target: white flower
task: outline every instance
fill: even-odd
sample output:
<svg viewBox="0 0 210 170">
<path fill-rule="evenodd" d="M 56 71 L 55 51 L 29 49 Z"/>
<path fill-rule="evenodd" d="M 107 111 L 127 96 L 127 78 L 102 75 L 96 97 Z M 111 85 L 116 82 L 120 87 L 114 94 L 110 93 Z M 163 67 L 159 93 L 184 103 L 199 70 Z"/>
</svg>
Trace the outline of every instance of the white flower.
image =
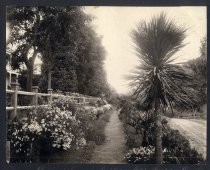
<svg viewBox="0 0 210 170">
<path fill-rule="evenodd" d="M 23 129 L 24 129 L 28 126 L 28 122 L 27 124 L 26 122 L 22 128 Z"/>
<path fill-rule="evenodd" d="M 35 131 L 39 132 L 42 131 L 41 125 L 40 127 L 39 124 L 35 121 L 33 121 L 28 127 L 31 132 L 35 132 Z"/>
</svg>

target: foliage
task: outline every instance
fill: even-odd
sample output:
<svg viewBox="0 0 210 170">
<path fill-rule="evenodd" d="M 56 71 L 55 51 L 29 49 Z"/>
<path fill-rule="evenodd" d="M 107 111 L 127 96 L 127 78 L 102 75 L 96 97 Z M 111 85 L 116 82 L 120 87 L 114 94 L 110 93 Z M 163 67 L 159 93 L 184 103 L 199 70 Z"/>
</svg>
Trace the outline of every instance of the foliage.
<svg viewBox="0 0 210 170">
<path fill-rule="evenodd" d="M 135 102 L 134 102 L 130 100 L 124 100 L 122 103 L 122 105 L 119 116 L 120 119 L 126 122 L 129 122 L 129 119 L 133 116 L 131 115 L 135 116 L 138 111 L 136 107 L 135 106 Z"/>
<path fill-rule="evenodd" d="M 11 33 L 10 38 L 10 43 L 7 44 L 7 49 L 12 58 L 11 59 L 11 64 L 13 69 L 20 69 L 24 63 L 26 67 L 28 72 L 27 77 L 27 90 L 30 91 L 32 90 L 32 84 L 33 70 L 35 59 L 39 51 L 38 52 L 37 46 L 39 40 L 37 38 L 38 33 L 37 28 L 39 26 L 40 22 L 40 12 L 37 7 L 10 6 L 8 7 L 7 8 L 7 20 L 10 24 Z M 31 56 L 28 52 L 32 52 Z"/>
<path fill-rule="evenodd" d="M 101 145 L 105 140 L 106 139 L 105 132 L 104 133 L 106 123 L 109 121 L 110 117 L 110 112 L 105 112 L 105 114 L 103 114 L 91 124 L 89 125 L 87 129 L 86 136 L 87 141 L 93 141 L 97 144 L 95 145 Z"/>
<path fill-rule="evenodd" d="M 45 87 L 45 84 L 42 84 L 46 90 L 48 88 L 58 89 L 58 85 L 61 91 L 77 91 L 77 77 L 75 71 L 77 63 L 77 54 L 81 47 L 81 39 L 79 38 L 82 30 L 90 20 L 89 16 L 83 12 L 81 7 L 47 7 L 44 12 L 45 15 L 42 17 L 44 18 L 39 30 L 43 34 L 39 36 L 42 40 L 39 47 L 43 56 L 42 59 L 43 63 L 42 68 L 43 79 L 48 80 L 48 87 Z M 52 75 L 52 81 L 51 78 L 51 73 Z M 52 88 L 51 85 L 51 80 L 52 82 Z"/>
<path fill-rule="evenodd" d="M 163 163 L 166 164 L 198 164 L 203 163 L 205 162 L 201 154 L 198 153 L 195 149 L 191 149 L 189 141 L 176 130 L 174 130 L 168 127 L 169 126 L 164 126 L 162 141 L 164 142 L 162 143 L 163 149 Z M 145 129 L 146 131 L 150 131 L 149 133 L 145 133 L 144 135 L 148 135 L 142 139 L 146 140 L 144 139 L 150 139 L 146 141 L 143 141 L 144 145 L 143 147 L 143 145 L 138 148 L 134 148 L 128 151 L 128 152 L 125 157 L 128 163 L 155 163 L 154 160 L 154 150 L 151 149 L 152 148 L 154 149 L 155 144 L 154 133 L 154 128 L 151 132 L 151 126 L 150 129 Z"/>
<path fill-rule="evenodd" d="M 41 90 L 43 91 L 47 89 L 47 80 L 50 79 L 49 75 L 52 75 L 52 89 L 59 89 L 63 91 L 78 92 L 95 96 L 99 96 L 103 93 L 107 93 L 108 89 L 105 72 L 103 68 L 103 62 L 105 58 L 105 51 L 101 44 L 101 38 L 97 36 L 93 29 L 90 26 L 91 17 L 83 12 L 82 7 L 72 7 L 68 6 L 64 7 L 36 7 L 14 6 L 7 8 L 7 19 L 11 24 L 11 37 L 10 35 L 11 44 L 15 44 L 17 47 L 12 53 L 12 64 L 13 68 L 19 68 L 23 64 L 27 65 L 27 70 L 31 72 L 27 77 L 27 81 L 33 77 L 33 69 L 34 63 L 37 53 L 41 54 L 41 58 L 43 62 L 42 69 L 42 80 L 40 83 Z M 33 49 L 35 53 L 30 58 L 29 51 Z M 11 48 L 9 44 L 7 48 Z"/>
<path fill-rule="evenodd" d="M 192 107 L 195 102 L 193 97 L 193 92 L 189 91 L 189 83 L 192 79 L 180 66 L 170 63 L 175 60 L 171 57 L 184 46 L 183 41 L 185 38 L 185 32 L 186 30 L 181 27 L 176 26 L 174 22 L 166 18 L 165 14 L 161 13 L 159 16 L 152 18 L 151 22 L 143 22 L 138 25 L 137 29 L 133 30 L 132 35 L 135 45 L 137 55 L 141 61 L 141 65 L 136 68 L 136 70 L 131 78 L 134 81 L 130 84 L 135 87 L 134 96 L 138 97 L 138 101 L 143 104 L 147 106 L 151 106 L 155 99 L 158 99 L 161 107 L 172 106 L 172 104 L 179 105 L 183 105 L 187 107 Z"/>
<path fill-rule="evenodd" d="M 193 77 L 193 81 L 191 82 L 193 85 L 193 87 L 197 93 L 196 94 L 197 98 L 198 96 L 199 105 L 201 106 L 207 102 L 207 40 L 205 36 L 201 42 L 200 53 L 200 57 L 197 58 L 192 60 L 188 61 L 184 66 L 189 72 L 192 76 Z"/>
<path fill-rule="evenodd" d="M 165 162 L 168 163 L 194 164 L 197 164 L 205 162 L 201 154 L 198 153 L 195 149 L 191 149 L 191 147 L 189 142 L 183 135 L 182 136 L 178 130 L 174 130 L 172 129 L 167 125 L 165 125 L 163 133 L 163 144 L 162 144 L 165 149 Z"/>
<path fill-rule="evenodd" d="M 22 119 L 14 120 L 8 124 L 8 138 L 11 142 L 11 146 L 12 154 L 14 158 L 13 162 L 22 161 L 22 162 L 29 161 L 33 161 L 33 157 L 39 157 L 42 162 L 42 158 L 49 157 L 55 152 L 61 150 L 78 149 L 86 145 L 86 130 L 95 119 L 96 115 L 91 115 L 94 113 L 88 108 L 79 108 L 75 107 L 73 103 L 70 99 L 64 98 L 59 98 L 53 101 L 52 105 L 44 108 L 40 107 L 31 111 L 29 111 L 26 119 Z M 111 108 L 107 106 L 103 106 L 98 110 L 102 110 L 104 112 Z"/>
<path fill-rule="evenodd" d="M 30 145 L 33 144 L 34 147 L 39 146 L 42 148 L 36 148 L 36 151 L 38 151 L 39 156 L 43 157 L 43 150 L 49 154 L 55 148 L 60 148 L 66 150 L 72 147 L 73 140 L 77 140 L 71 129 L 73 127 L 77 127 L 79 122 L 77 122 L 71 112 L 63 111 L 61 113 L 59 108 L 55 107 L 56 108 L 39 109 L 28 114 L 32 117 L 25 122 L 13 122 L 11 130 L 16 130 L 11 133 L 11 143 L 16 151 L 16 155 L 26 157 L 30 155 L 31 147 Z M 46 150 L 47 147 L 47 152 Z"/>
<path fill-rule="evenodd" d="M 126 155 L 125 158 L 128 163 L 155 163 L 154 154 L 154 150 L 150 149 L 155 147 L 155 128 L 154 117 L 152 113 L 137 109 L 138 106 L 132 102 L 126 101 L 124 105 L 125 108 L 121 109 L 120 115 L 119 115 L 124 123 L 126 138 L 127 140 L 131 139 L 128 137 L 134 136 L 137 132 L 139 138 L 142 138 L 140 143 L 137 147 L 134 140 L 132 141 L 127 141 L 127 144 L 130 149 Z M 161 121 L 163 128 L 162 142 L 163 152 L 163 163 L 168 164 L 197 164 L 204 163 L 203 157 L 194 149 L 192 149 L 188 140 L 176 130 L 171 129 L 167 124 L 167 119 L 162 117 Z M 133 127 L 135 131 L 132 129 L 128 130 L 128 126 Z M 146 152 L 150 150 L 149 155 Z M 127 118 L 123 115 L 126 114 Z M 137 115 L 137 111 L 140 112 Z"/>
<path fill-rule="evenodd" d="M 63 14 L 66 18 L 60 18 L 59 21 L 60 23 L 68 23 L 62 27 L 52 24 L 56 22 L 51 18 L 52 21 L 46 21 L 53 25 L 46 30 L 44 39 L 41 46 L 47 48 L 44 43 L 48 42 L 49 50 L 44 48 L 43 50 L 42 79 L 40 86 L 42 91 L 46 91 L 48 87 L 47 86 L 47 82 L 49 73 L 49 69 L 51 70 L 52 82 L 51 88 L 55 89 L 59 89 L 63 91 L 76 92 L 93 96 L 100 96 L 104 93 L 108 93 L 108 85 L 106 81 L 106 77 L 105 72 L 103 67 L 103 63 L 105 58 L 105 51 L 101 44 L 101 38 L 96 35 L 96 34 L 89 24 L 91 20 L 90 17 L 84 14 L 82 10 L 76 7 L 72 8 L 67 16 L 64 11 Z M 61 32 L 63 31 L 58 29 L 68 30 L 64 33 L 67 35 L 57 35 L 57 32 Z M 53 38 L 56 36 L 65 38 L 63 39 Z M 44 53 L 48 50 L 50 53 Z M 51 27 L 55 28 L 53 31 Z M 75 11 L 74 13 L 71 11 Z"/>
<path fill-rule="evenodd" d="M 177 26 L 173 20 L 167 18 L 165 14 L 161 13 L 160 15 L 154 17 L 148 22 L 144 21 L 138 24 L 137 28 L 133 30 L 132 35 L 133 40 L 136 53 L 141 63 L 140 64 L 133 73 L 133 75 L 129 78 L 132 80 L 131 85 L 134 89 L 133 95 L 138 101 L 138 102 L 149 110 L 154 108 L 155 124 L 156 138 L 155 155 L 157 164 L 161 164 L 163 160 L 161 141 L 162 142 L 161 136 L 162 134 L 161 116 L 160 111 L 165 111 L 166 107 L 170 107 L 173 113 L 173 105 L 191 108 L 195 107 L 196 103 L 196 98 L 194 94 L 193 90 L 190 86 L 191 76 L 186 73 L 180 66 L 172 63 L 174 54 L 181 49 L 184 45 L 185 34 L 186 30 L 184 28 Z"/>
<path fill-rule="evenodd" d="M 18 82 L 20 85 L 21 90 L 26 91 L 27 89 L 27 85 L 26 87 L 27 83 L 27 70 L 22 70 L 21 69 L 20 74 L 18 77 Z M 38 86 L 38 85 L 40 81 L 41 75 L 37 74 L 34 74 L 32 78 L 32 82 L 33 86 Z"/>
<path fill-rule="evenodd" d="M 105 51 L 101 43 L 101 37 L 97 36 L 90 24 L 92 18 L 84 12 L 82 7 L 73 7 L 69 6 L 63 7 L 53 7 L 43 6 L 37 7 L 15 6 L 7 7 L 7 20 L 10 24 L 11 30 L 10 43 L 8 43 L 7 48 L 12 57 L 12 65 L 14 69 L 20 69 L 23 64 L 25 64 L 27 68 L 27 90 L 31 91 L 34 63 L 36 56 L 40 56 L 43 63 L 41 70 L 41 81 L 38 83 L 42 92 L 46 92 L 48 88 L 59 89 L 63 91 L 76 92 L 93 96 L 98 96 L 109 95 L 109 89 L 104 68 Z M 17 46 L 17 48 L 13 50 L 12 45 Z"/>
<path fill-rule="evenodd" d="M 84 49 L 81 50 L 78 56 L 79 63 L 77 68 L 78 82 L 78 89 L 79 93 L 81 93 L 93 96 L 98 96 L 102 97 L 102 95 L 108 95 L 109 93 L 109 88 L 108 84 L 106 80 L 106 76 L 104 68 L 105 50 L 101 42 L 101 37 L 97 36 L 94 32 L 94 31 L 91 27 L 87 28 L 83 31 L 85 31 L 83 34 L 85 41 L 83 41 L 83 45 Z"/>
<path fill-rule="evenodd" d="M 128 163 L 132 163 L 136 164 L 141 163 L 151 163 L 149 164 L 153 163 L 154 155 L 155 148 L 152 146 L 147 146 L 149 147 L 144 147 L 134 148 L 128 151 L 127 155 L 126 153 L 125 159 L 126 159 Z"/>
<path fill-rule="evenodd" d="M 178 149 L 178 153 L 176 152 L 173 150 L 166 148 L 163 149 L 163 163 L 166 164 L 203 164 L 204 162 L 204 161 L 201 155 L 197 153 L 198 152 L 194 149 L 189 149 L 189 145 L 187 148 L 183 148 L 179 150 Z M 149 145 L 150 146 L 144 147 L 134 148 L 128 151 L 128 152 L 125 157 L 125 158 L 128 163 L 139 164 L 151 164 L 155 163 L 154 158 L 154 147 Z M 182 153 L 178 156 L 177 156 L 179 152 L 180 153 Z"/>
</svg>

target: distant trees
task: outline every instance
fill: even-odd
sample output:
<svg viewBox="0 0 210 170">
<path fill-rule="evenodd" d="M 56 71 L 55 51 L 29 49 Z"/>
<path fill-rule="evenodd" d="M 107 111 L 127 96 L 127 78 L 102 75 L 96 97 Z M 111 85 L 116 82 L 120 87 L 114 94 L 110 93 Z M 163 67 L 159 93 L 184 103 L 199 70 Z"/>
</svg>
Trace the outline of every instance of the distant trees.
<svg viewBox="0 0 210 170">
<path fill-rule="evenodd" d="M 50 88 L 57 89 L 64 91 L 77 92 L 90 95 L 99 96 L 105 93 L 108 93 L 109 89 L 108 85 L 106 81 L 106 76 L 104 71 L 103 64 L 105 57 L 105 51 L 101 44 L 101 40 L 90 26 L 91 16 L 84 13 L 82 7 L 8 7 L 8 21 L 11 22 L 11 43 L 18 47 L 12 51 L 12 65 L 14 69 L 18 69 L 22 64 L 26 65 L 28 73 L 27 80 L 27 90 L 31 92 L 34 62 L 37 55 L 39 53 L 43 63 L 41 69 L 41 79 L 39 85 L 42 91 L 45 91 Z M 32 56 L 28 54 L 32 52 Z"/>
<path fill-rule="evenodd" d="M 196 94 L 197 98 L 198 96 L 199 105 L 202 106 L 202 105 L 207 103 L 207 39 L 208 38 L 204 37 L 201 42 L 200 52 L 200 56 L 197 58 L 193 60 L 188 61 L 185 65 L 185 69 L 186 67 L 187 69 L 192 76 L 193 77 L 193 81 L 191 82 L 193 85 L 193 87 L 197 93 Z"/>
<path fill-rule="evenodd" d="M 109 90 L 108 91 L 109 87 L 108 84 L 106 80 L 106 74 L 104 69 L 105 51 L 105 50 L 101 43 L 101 38 L 97 36 L 96 35 L 94 31 L 91 27 L 87 27 L 85 32 L 83 44 L 83 50 L 79 52 L 78 59 L 78 64 L 76 74 L 77 72 L 78 80 L 78 92 L 80 93 L 87 94 L 95 96 L 99 96 L 107 94 Z"/>
<path fill-rule="evenodd" d="M 190 93 L 187 86 L 191 80 L 192 80 L 190 76 L 185 73 L 183 69 L 179 66 L 171 63 L 173 60 L 172 56 L 184 46 L 183 41 L 185 38 L 185 31 L 182 27 L 178 27 L 172 20 L 166 18 L 165 14 L 161 12 L 161 14 L 152 18 L 150 22 L 145 22 L 147 21 L 140 22 L 137 28 L 133 30 L 132 35 L 133 40 L 135 45 L 136 53 L 141 62 L 134 73 L 133 73 L 131 85 L 135 88 L 134 95 L 138 101 L 140 103 L 145 106 L 154 110 L 154 114 L 156 130 L 155 135 L 156 140 L 155 155 L 156 159 L 156 163 L 161 164 L 163 160 L 162 151 L 162 133 L 161 114 L 167 107 L 171 107 L 172 110 L 174 105 L 183 105 L 186 107 L 193 107 L 194 103 L 193 97 L 193 93 Z"/>
</svg>

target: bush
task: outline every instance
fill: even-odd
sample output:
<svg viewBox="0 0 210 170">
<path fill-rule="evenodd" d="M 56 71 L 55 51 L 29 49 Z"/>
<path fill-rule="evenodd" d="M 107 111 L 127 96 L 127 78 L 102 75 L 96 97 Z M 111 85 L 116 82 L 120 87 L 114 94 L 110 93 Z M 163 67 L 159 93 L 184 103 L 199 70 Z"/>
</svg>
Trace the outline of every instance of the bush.
<svg viewBox="0 0 210 170">
<path fill-rule="evenodd" d="M 59 97 L 58 99 L 54 100 L 51 106 L 45 107 L 39 107 L 33 110 L 27 110 L 27 119 L 15 119 L 8 124 L 8 140 L 11 141 L 11 149 L 13 158 L 10 162 L 26 162 L 35 161 L 39 158 L 40 161 L 46 161 L 46 159 L 41 158 L 48 158 L 56 152 L 64 150 L 77 150 L 82 147 L 86 145 L 86 137 L 89 129 L 92 124 L 97 118 L 98 110 L 103 111 L 103 113 L 107 111 L 108 106 L 103 106 L 99 108 L 94 108 L 76 107 L 70 99 Z M 96 113 L 92 111 L 95 109 Z M 32 159 L 36 157 L 36 160 Z"/>
<path fill-rule="evenodd" d="M 97 107 L 98 105 L 97 101 L 90 100 L 92 101 L 89 102 L 89 106 L 93 106 Z"/>
<path fill-rule="evenodd" d="M 13 121 L 9 126 L 10 131 L 9 132 L 8 138 L 11 142 L 11 148 L 14 152 L 13 151 L 14 156 L 18 159 L 21 157 L 27 160 L 31 157 L 31 151 L 35 149 L 35 155 L 41 157 L 49 156 L 58 149 L 63 150 L 67 150 L 74 146 L 79 147 L 84 144 L 85 146 L 85 140 L 82 133 L 80 131 L 80 122 L 77 120 L 75 118 L 71 111 L 62 111 L 57 107 L 50 107 L 46 108 L 39 108 L 35 110 L 30 112 L 29 117 L 26 121 L 20 120 Z M 17 161 L 16 159 L 13 161 Z"/>
<path fill-rule="evenodd" d="M 124 123 L 126 137 L 127 143 L 128 148 L 131 148 L 126 155 L 125 159 L 126 159 L 128 163 L 154 163 L 153 154 L 149 155 L 146 154 L 146 150 L 150 150 L 152 146 L 155 147 L 155 129 L 154 118 L 150 112 L 139 111 L 136 104 L 132 102 L 126 101 L 123 108 L 122 108 L 120 113 L 120 117 Z M 195 149 L 191 149 L 189 141 L 176 130 L 171 129 L 167 124 L 167 119 L 162 118 L 163 133 L 162 140 L 163 152 L 164 160 L 163 158 L 164 163 L 169 164 L 199 164 L 204 162 L 202 155 L 198 153 Z M 139 146 L 137 146 L 136 138 L 137 134 L 141 138 Z M 130 124 L 128 125 L 125 124 Z"/>
<path fill-rule="evenodd" d="M 106 112 L 108 113 L 101 115 L 101 117 L 90 124 L 87 129 L 86 134 L 86 139 L 89 141 L 93 141 L 98 145 L 102 144 L 105 140 L 105 131 L 104 133 L 106 123 L 109 121 L 110 117 L 110 112 Z"/>
<path fill-rule="evenodd" d="M 105 100 L 101 99 L 97 101 L 97 106 L 99 106 L 99 107 L 107 104 L 107 102 Z"/>
<path fill-rule="evenodd" d="M 130 150 L 129 151 L 126 155 L 125 158 L 126 159 L 128 163 L 132 163 L 136 164 L 141 163 L 147 163 L 149 164 L 154 163 L 154 153 L 155 149 L 154 147 L 149 145 L 148 147 L 144 147 L 134 148 Z"/>
<path fill-rule="evenodd" d="M 163 163 L 168 164 L 197 164 L 204 163 L 204 160 L 201 154 L 198 153 L 195 149 L 191 149 L 189 141 L 176 130 L 171 129 L 168 125 L 164 125 L 163 130 L 162 144 L 163 148 Z M 147 157 L 147 154 L 143 155 L 144 152 L 141 150 L 147 150 L 151 148 L 151 146 L 155 146 L 154 130 L 152 126 L 147 129 L 145 129 L 144 137 L 143 138 L 142 147 L 138 148 L 138 152 L 134 152 L 135 149 L 128 152 L 125 157 L 128 163 L 154 163 L 154 158 L 152 153 Z M 164 119 L 162 122 L 166 123 L 165 122 Z"/>
</svg>

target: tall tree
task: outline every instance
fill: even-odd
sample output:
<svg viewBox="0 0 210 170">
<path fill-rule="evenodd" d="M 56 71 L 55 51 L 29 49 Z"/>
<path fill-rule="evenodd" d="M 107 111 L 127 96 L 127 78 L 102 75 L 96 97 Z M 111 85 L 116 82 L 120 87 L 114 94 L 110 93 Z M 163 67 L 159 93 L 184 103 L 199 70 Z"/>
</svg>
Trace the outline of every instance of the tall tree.
<svg viewBox="0 0 210 170">
<path fill-rule="evenodd" d="M 51 46 L 55 49 L 53 53 L 55 57 L 51 58 L 45 57 L 43 59 L 42 71 L 43 75 L 43 81 L 41 81 L 43 89 L 46 90 L 46 73 L 50 71 L 46 70 L 49 68 L 48 64 L 52 65 L 52 89 L 59 89 L 63 91 L 78 92 L 84 94 L 95 96 L 100 96 L 108 94 L 109 90 L 108 84 L 106 80 L 106 75 L 104 69 L 105 51 L 101 43 L 101 39 L 96 33 L 90 25 L 89 22 L 91 20 L 89 16 L 86 16 L 79 8 L 77 13 L 81 12 L 81 14 L 79 15 L 75 13 L 69 21 L 71 21 L 71 26 L 65 26 L 69 32 L 65 31 L 67 35 L 61 35 L 62 39 L 61 38 L 57 39 L 53 38 L 50 42 L 52 44 L 53 41 L 60 45 L 59 49 L 57 44 Z M 60 31 L 57 29 L 52 35 Z M 48 40 L 45 40 L 44 43 L 48 42 Z M 58 22 L 62 22 L 60 18 Z M 70 38 L 66 36 L 70 34 Z M 67 40 L 67 43 L 62 43 Z M 41 46 L 45 47 L 44 44 Z"/>
<path fill-rule="evenodd" d="M 42 39 L 42 42 L 41 42 L 39 47 L 42 52 L 43 60 L 48 69 L 48 88 L 51 88 L 51 80 L 52 70 L 57 56 L 58 57 L 68 57 L 73 59 L 75 54 L 78 49 L 78 37 L 81 29 L 89 19 L 87 15 L 85 15 L 80 7 L 46 7 L 44 11 L 43 19 L 40 28 L 40 32 L 42 32 L 42 34 L 40 34 L 40 39 Z"/>
<path fill-rule="evenodd" d="M 83 45 L 83 50 L 82 48 L 78 56 L 78 65 L 77 69 L 78 85 L 78 92 L 94 96 L 100 96 L 108 94 L 109 89 L 108 84 L 106 80 L 106 74 L 104 70 L 105 49 L 103 47 L 101 41 L 101 37 L 98 36 L 92 28 L 87 26 L 85 30 Z"/>
<path fill-rule="evenodd" d="M 38 52 L 41 54 L 41 59 L 43 63 L 42 68 L 42 79 L 41 84 L 42 90 L 51 88 L 66 91 L 78 92 L 91 95 L 98 96 L 108 92 L 108 86 L 104 69 L 103 64 L 105 57 L 105 51 L 101 44 L 101 38 L 98 37 L 90 25 L 91 17 L 83 12 L 82 7 L 53 7 L 42 6 L 38 7 L 12 7 L 8 8 L 8 19 L 13 25 L 11 42 L 17 46 L 17 47 L 12 54 L 12 61 L 14 68 L 19 68 L 23 63 L 26 65 L 28 72 L 28 76 L 27 80 L 28 84 L 27 88 L 30 92 L 32 85 L 32 81 L 34 62 Z M 29 56 L 29 52 L 33 51 L 33 55 Z"/>
<path fill-rule="evenodd" d="M 52 7 L 43 6 L 38 7 L 8 7 L 8 19 L 12 26 L 12 35 L 11 42 L 19 47 L 12 53 L 13 68 L 19 68 L 22 63 L 26 65 L 28 72 L 28 89 L 30 92 L 32 84 L 33 67 L 37 52 L 41 53 L 42 59 L 45 64 L 47 68 L 48 78 L 48 88 L 51 88 L 51 78 L 53 65 L 57 56 L 60 55 L 72 57 L 78 49 L 78 41 L 79 33 L 83 26 L 85 26 L 90 18 L 82 11 L 82 7 Z M 34 53 L 30 58 L 28 54 L 30 49 L 33 49 Z"/>
<path fill-rule="evenodd" d="M 22 64 L 25 64 L 27 69 L 27 90 L 30 91 L 32 90 L 32 81 L 35 58 L 36 58 L 38 52 L 37 45 L 37 33 L 38 35 L 37 28 L 39 27 L 40 19 L 40 14 L 37 8 L 35 7 L 20 7 L 22 6 L 16 7 L 11 6 L 7 8 L 7 21 L 11 24 L 9 24 L 11 29 L 10 33 L 11 33 L 9 42 L 7 45 L 8 48 L 11 48 L 11 44 L 17 48 L 11 52 L 12 59 L 11 62 L 12 60 L 11 66 L 12 64 L 13 69 L 19 69 Z M 29 55 L 30 50 L 31 50 L 33 54 Z"/>
<path fill-rule="evenodd" d="M 132 81 L 131 85 L 135 88 L 134 95 L 138 101 L 149 108 L 154 109 L 154 114 L 156 130 L 155 134 L 156 142 L 155 151 L 156 163 L 161 165 L 163 161 L 162 148 L 162 132 L 161 115 L 161 111 L 164 111 L 166 107 L 171 107 L 172 110 L 174 105 L 183 105 L 187 107 L 193 107 L 194 101 L 192 100 L 193 94 L 183 85 L 191 80 L 191 77 L 185 73 L 183 69 L 178 65 L 172 64 L 173 59 L 172 56 L 184 46 L 183 41 L 185 38 L 185 34 L 186 30 L 181 27 L 179 27 L 171 20 L 166 18 L 166 14 L 162 13 L 159 15 L 154 17 L 148 22 L 144 21 L 139 23 L 138 27 L 132 31 L 132 37 L 134 41 L 135 45 L 136 53 L 141 63 L 131 77 Z"/>
<path fill-rule="evenodd" d="M 91 19 L 89 16 L 84 13 L 81 7 L 58 7 L 56 9 L 48 7 L 46 15 L 42 18 L 46 18 L 42 24 L 44 29 L 40 31 L 44 33 L 41 35 L 42 42 L 40 45 L 40 49 L 42 49 L 42 55 L 43 55 L 42 59 L 43 63 L 42 67 L 43 79 L 47 80 L 46 79 L 46 72 L 48 75 L 48 88 L 51 88 L 51 78 L 52 80 L 52 89 L 58 88 L 65 91 L 72 91 L 77 92 L 77 84 L 76 69 L 78 60 L 78 56 L 79 52 L 83 48 L 83 44 L 84 39 L 81 39 L 82 30 L 83 30 Z M 42 82 L 42 86 L 45 90 L 46 88 Z M 46 30 L 45 25 L 49 25 Z"/>
</svg>

